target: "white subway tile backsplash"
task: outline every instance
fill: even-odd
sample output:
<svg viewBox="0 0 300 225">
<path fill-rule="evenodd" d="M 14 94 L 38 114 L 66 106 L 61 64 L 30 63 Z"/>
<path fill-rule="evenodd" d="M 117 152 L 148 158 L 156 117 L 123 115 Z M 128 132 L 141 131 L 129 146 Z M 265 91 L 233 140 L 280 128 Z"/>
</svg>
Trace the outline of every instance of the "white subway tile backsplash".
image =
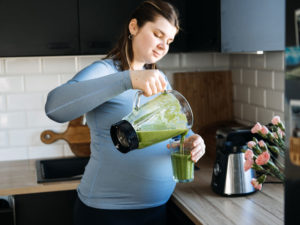
<svg viewBox="0 0 300 225">
<path fill-rule="evenodd" d="M 60 124 L 56 122 L 53 121 L 47 117 L 45 111 L 43 110 L 39 110 L 35 111 L 27 111 L 27 117 L 28 127 L 52 127 L 59 126 Z"/>
<path fill-rule="evenodd" d="M 253 88 L 255 87 L 251 88 L 250 89 L 250 104 L 255 105 L 261 106 L 264 107 L 266 106 L 266 96 L 265 92 L 267 92 L 263 89 L 259 88 Z"/>
<path fill-rule="evenodd" d="M 214 67 L 218 67 L 229 68 L 230 62 L 230 58 L 229 54 L 214 53 Z"/>
<path fill-rule="evenodd" d="M 248 68 L 249 66 L 249 59 L 248 55 L 244 54 L 231 54 L 230 57 L 230 66 L 232 69 L 235 68 Z"/>
<path fill-rule="evenodd" d="M 257 110 L 257 122 L 259 122 L 264 125 L 266 125 L 271 122 L 271 120 L 273 117 L 273 111 L 271 110 L 269 110 L 265 108 L 258 107 Z"/>
<path fill-rule="evenodd" d="M 0 131 L 0 148 L 3 147 L 7 147 L 8 145 L 8 137 L 7 132 L 3 131 Z"/>
<path fill-rule="evenodd" d="M 179 68 L 180 64 L 180 54 L 169 54 L 167 55 L 161 60 L 157 63 L 159 69 L 165 69 L 170 68 L 174 69 L 175 68 Z"/>
<path fill-rule="evenodd" d="M 23 92 L 24 90 L 24 86 L 23 77 L 21 76 L 1 76 L 0 79 L 0 93 Z"/>
<path fill-rule="evenodd" d="M 43 94 L 33 94 L 30 93 L 26 94 L 13 94 L 7 95 L 7 109 L 8 111 L 19 110 L 27 110 L 40 109 L 44 107 L 44 101 Z"/>
<path fill-rule="evenodd" d="M 284 72 L 274 72 L 274 87 L 272 87 L 276 90 L 280 91 L 284 91 L 285 87 L 285 76 Z"/>
<path fill-rule="evenodd" d="M 256 86 L 256 71 L 254 70 L 243 69 L 242 72 L 242 84 L 245 85 L 252 86 Z"/>
<path fill-rule="evenodd" d="M 60 76 L 60 85 L 65 83 L 70 80 L 74 77 L 76 73 L 72 73 L 74 74 L 64 74 Z"/>
<path fill-rule="evenodd" d="M 28 128 L 30 129 L 19 129 L 9 130 L 8 133 L 9 145 L 12 146 L 38 146 L 45 145 L 40 139 L 40 135 L 44 129 L 40 128 L 38 129 L 34 129 Z"/>
<path fill-rule="evenodd" d="M 235 99 L 239 101 L 241 101 L 247 103 L 249 102 L 249 88 L 246 86 L 241 86 L 237 85 L 236 88 L 236 94 Z"/>
<path fill-rule="evenodd" d="M 10 128 L 8 129 L 15 128 L 13 129 L 20 128 L 25 128 L 27 123 L 26 121 L 26 117 L 24 113 L 22 112 L 10 112 L 8 113 L 0 113 L 0 128 L 3 129 Z"/>
<path fill-rule="evenodd" d="M 268 70 L 258 70 L 257 73 L 257 86 L 260 87 L 268 89 L 272 89 L 273 85 L 273 72 Z"/>
<path fill-rule="evenodd" d="M 234 102 L 233 105 L 234 113 L 234 117 L 238 119 L 242 119 L 242 104 L 238 102 Z"/>
<path fill-rule="evenodd" d="M 208 68 L 212 68 L 213 66 L 213 53 L 181 53 L 181 66 L 185 68 L 187 67 L 192 68 L 204 68 L 202 69 Z"/>
<path fill-rule="evenodd" d="M 4 73 L 4 59 L 1 59 L 0 57 L 0 75 Z"/>
<path fill-rule="evenodd" d="M 250 67 L 256 69 L 264 69 L 265 67 L 265 54 L 257 55 L 259 54 L 256 54 L 248 56 L 250 57 Z"/>
<path fill-rule="evenodd" d="M 255 123 L 257 120 L 267 124 L 275 114 L 280 114 L 284 119 L 284 51 L 279 52 L 267 52 L 263 55 L 243 54 L 230 54 L 230 69 L 231 67 L 233 77 L 234 103 L 235 110 L 234 115 L 237 121 L 247 123 Z M 241 84 L 238 83 L 238 71 L 242 70 Z M 239 104 L 243 104 L 241 108 L 242 119 L 240 119 L 239 110 Z M 245 100 L 248 92 L 249 102 Z M 254 76 L 252 71 L 256 71 L 256 77 Z M 246 91 L 247 87 L 249 91 Z"/>
<path fill-rule="evenodd" d="M 56 132 L 62 132 L 66 130 L 68 123 L 60 124 L 52 121 L 45 116 L 44 109 L 46 97 L 50 90 L 61 84 L 66 82 L 72 78 L 77 72 L 95 61 L 99 60 L 105 55 L 92 55 L 90 56 L 27 57 L 13 58 L 0 58 L 0 156 L 0 160 L 10 160 L 34 158 L 56 157 L 67 156 L 74 156 L 67 143 L 62 140 L 56 142 L 50 145 L 43 144 L 40 140 L 40 135 L 43 130 L 50 129 Z M 267 91 L 275 91 L 275 98 L 283 94 L 284 84 L 284 77 L 283 70 L 278 70 L 282 66 L 275 65 L 279 61 L 283 61 L 283 54 L 270 52 L 265 55 L 230 54 L 214 53 L 204 53 L 177 53 L 168 55 L 157 65 L 163 70 L 171 84 L 173 83 L 173 72 L 179 72 L 228 69 L 232 69 L 232 75 L 234 95 L 234 115 L 237 120 L 249 124 L 256 122 L 257 117 L 261 118 L 267 112 L 268 116 L 270 112 L 278 114 L 283 113 L 279 105 L 267 101 L 272 99 L 274 94 Z M 257 70 L 273 73 L 273 86 L 264 85 L 262 88 L 256 88 L 259 74 L 254 75 Z M 265 104 L 262 103 L 261 93 L 265 93 Z M 5 93 L 3 87 L 4 83 L 9 83 L 10 87 L 5 89 Z M 276 62 L 272 62 L 272 58 L 275 58 Z M 262 81 L 262 83 L 270 83 L 267 81 Z"/>
<path fill-rule="evenodd" d="M 15 147 L 13 148 L 0 148 L 0 161 L 4 161 L 19 160 L 24 160 L 28 159 L 28 154 L 27 147 Z"/>
<path fill-rule="evenodd" d="M 245 120 L 250 121 L 254 123 L 255 123 L 256 119 L 256 107 L 252 105 L 247 104 L 243 104 L 243 118 L 241 119 Z"/>
<path fill-rule="evenodd" d="M 27 75 L 29 76 L 25 76 L 25 91 L 30 92 L 48 91 L 59 85 L 59 76 L 57 75 Z"/>
<path fill-rule="evenodd" d="M 74 156 L 74 154 L 71 150 L 69 146 L 70 145 L 65 144 L 64 147 L 64 155 L 65 157 L 69 157 Z"/>
<path fill-rule="evenodd" d="M 275 70 L 284 71 L 284 52 L 280 51 L 281 52 L 267 52 L 266 55 L 266 68 L 269 69 Z"/>
<path fill-rule="evenodd" d="M 0 97 L 0 112 L 2 112 L 6 111 L 6 96 L 1 94 Z"/>
<path fill-rule="evenodd" d="M 268 108 L 279 111 L 279 112 L 283 112 L 284 110 L 284 93 L 282 92 L 277 91 L 273 91 L 267 90 L 266 93 L 266 104 L 267 108 Z"/>
<path fill-rule="evenodd" d="M 63 145 L 51 144 L 53 145 L 37 146 L 32 146 L 28 148 L 28 155 L 30 159 L 46 158 L 50 158 L 63 157 L 64 155 L 64 150 Z"/>
<path fill-rule="evenodd" d="M 241 76 L 242 70 L 240 69 L 233 69 L 231 72 L 232 76 L 232 80 L 233 84 L 241 84 Z"/>
<path fill-rule="evenodd" d="M 82 69 L 96 61 L 100 60 L 106 56 L 104 55 L 93 55 L 91 56 L 79 56 L 77 57 L 78 63 L 78 71 L 82 70 Z"/>
<path fill-rule="evenodd" d="M 38 57 L 21 57 L 19 58 L 6 58 L 5 61 L 6 73 L 9 74 L 33 74 L 40 73 L 40 58 Z"/>
<path fill-rule="evenodd" d="M 42 72 L 45 73 L 68 73 L 74 73 L 76 72 L 75 57 L 71 56 L 69 57 L 46 57 L 42 58 Z"/>
</svg>

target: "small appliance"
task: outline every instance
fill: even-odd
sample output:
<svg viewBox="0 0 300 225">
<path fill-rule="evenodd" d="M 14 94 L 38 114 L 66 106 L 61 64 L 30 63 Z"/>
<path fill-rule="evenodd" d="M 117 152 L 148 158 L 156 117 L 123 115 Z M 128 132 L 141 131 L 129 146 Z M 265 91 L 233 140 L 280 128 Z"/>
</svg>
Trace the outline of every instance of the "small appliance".
<svg viewBox="0 0 300 225">
<path fill-rule="evenodd" d="M 251 169 L 247 171 L 244 171 L 244 154 L 241 150 L 246 147 L 248 141 L 252 140 L 253 135 L 249 127 L 224 127 L 216 130 L 216 159 L 214 165 L 211 183 L 212 190 L 216 193 L 225 196 L 238 196 L 250 194 L 256 191 L 251 184 L 251 179 L 255 177 L 255 171 Z"/>
<path fill-rule="evenodd" d="M 135 149 L 141 149 L 151 145 L 168 139 L 180 135 L 185 135 L 192 126 L 193 122 L 193 115 L 191 107 L 185 97 L 175 90 L 167 90 L 162 93 L 153 99 L 140 106 L 140 98 L 143 92 L 139 91 L 136 94 L 132 112 L 126 116 L 120 121 L 112 125 L 110 132 L 112 140 L 115 146 L 120 152 L 125 153 Z"/>
</svg>

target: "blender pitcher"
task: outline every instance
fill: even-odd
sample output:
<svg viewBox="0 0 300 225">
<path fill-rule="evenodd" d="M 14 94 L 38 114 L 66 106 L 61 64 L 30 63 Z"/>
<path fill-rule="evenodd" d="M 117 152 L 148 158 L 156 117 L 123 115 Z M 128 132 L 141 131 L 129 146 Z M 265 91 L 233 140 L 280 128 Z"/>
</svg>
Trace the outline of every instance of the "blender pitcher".
<svg viewBox="0 0 300 225">
<path fill-rule="evenodd" d="M 120 152 L 125 153 L 135 149 L 140 149 L 148 146 L 168 139 L 182 134 L 186 134 L 193 124 L 193 116 L 191 108 L 187 100 L 178 92 L 174 90 L 169 90 L 162 93 L 158 96 L 139 107 L 140 97 L 143 93 L 139 90 L 136 95 L 132 112 L 126 116 L 120 121 L 111 126 L 110 132 L 112 140 L 115 146 Z"/>
</svg>

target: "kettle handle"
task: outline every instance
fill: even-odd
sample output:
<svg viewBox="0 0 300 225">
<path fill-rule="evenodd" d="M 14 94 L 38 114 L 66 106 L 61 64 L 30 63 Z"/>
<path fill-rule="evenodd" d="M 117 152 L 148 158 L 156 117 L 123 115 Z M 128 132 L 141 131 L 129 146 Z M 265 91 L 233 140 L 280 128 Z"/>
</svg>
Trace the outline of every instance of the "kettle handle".
<svg viewBox="0 0 300 225">
<path fill-rule="evenodd" d="M 139 90 L 139 91 L 136 92 L 134 101 L 133 105 L 133 109 L 137 111 L 139 110 L 140 104 L 140 98 L 143 93 L 143 92 Z"/>
</svg>

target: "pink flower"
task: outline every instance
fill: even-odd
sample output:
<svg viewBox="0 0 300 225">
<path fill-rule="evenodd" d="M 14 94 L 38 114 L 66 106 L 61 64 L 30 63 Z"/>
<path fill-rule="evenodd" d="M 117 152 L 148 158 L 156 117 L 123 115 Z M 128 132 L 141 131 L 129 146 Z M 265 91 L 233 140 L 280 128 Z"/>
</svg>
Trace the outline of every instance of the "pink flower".
<svg viewBox="0 0 300 225">
<path fill-rule="evenodd" d="M 258 130 L 259 132 L 262 128 L 261 124 L 259 122 L 258 121 L 253 128 L 251 130 L 252 133 L 258 133 Z"/>
<path fill-rule="evenodd" d="M 247 160 L 246 160 L 244 164 L 244 171 L 248 171 L 252 166 L 254 162 L 252 158 Z"/>
<path fill-rule="evenodd" d="M 246 151 L 244 156 L 245 158 L 245 160 L 251 160 L 253 157 L 253 151 L 249 149 L 246 150 L 248 151 Z"/>
<path fill-rule="evenodd" d="M 257 143 L 253 141 L 249 141 L 247 144 L 248 148 L 252 149 L 256 144 Z"/>
<path fill-rule="evenodd" d="M 261 130 L 260 131 L 263 135 L 267 135 L 269 132 L 268 128 L 266 126 L 262 126 Z"/>
<path fill-rule="evenodd" d="M 281 129 L 278 129 L 278 133 L 280 138 L 284 138 L 282 137 L 286 135 L 285 134 Z"/>
<path fill-rule="evenodd" d="M 273 134 L 274 138 L 278 139 L 278 136 L 276 132 L 271 133 Z"/>
<path fill-rule="evenodd" d="M 264 141 L 262 140 L 261 139 L 258 143 L 261 148 L 265 148 L 266 145 Z"/>
<path fill-rule="evenodd" d="M 270 158 L 270 154 L 266 151 L 264 152 L 259 155 L 255 161 L 257 165 L 262 165 L 266 164 L 269 160 Z"/>
<path fill-rule="evenodd" d="M 280 117 L 278 116 L 274 116 L 271 121 L 273 125 L 279 125 L 277 124 L 281 123 Z"/>
<path fill-rule="evenodd" d="M 253 178 L 251 181 L 251 183 L 255 189 L 260 190 L 261 190 L 262 186 L 262 184 L 261 184 L 256 180 L 258 179 Z"/>
</svg>

